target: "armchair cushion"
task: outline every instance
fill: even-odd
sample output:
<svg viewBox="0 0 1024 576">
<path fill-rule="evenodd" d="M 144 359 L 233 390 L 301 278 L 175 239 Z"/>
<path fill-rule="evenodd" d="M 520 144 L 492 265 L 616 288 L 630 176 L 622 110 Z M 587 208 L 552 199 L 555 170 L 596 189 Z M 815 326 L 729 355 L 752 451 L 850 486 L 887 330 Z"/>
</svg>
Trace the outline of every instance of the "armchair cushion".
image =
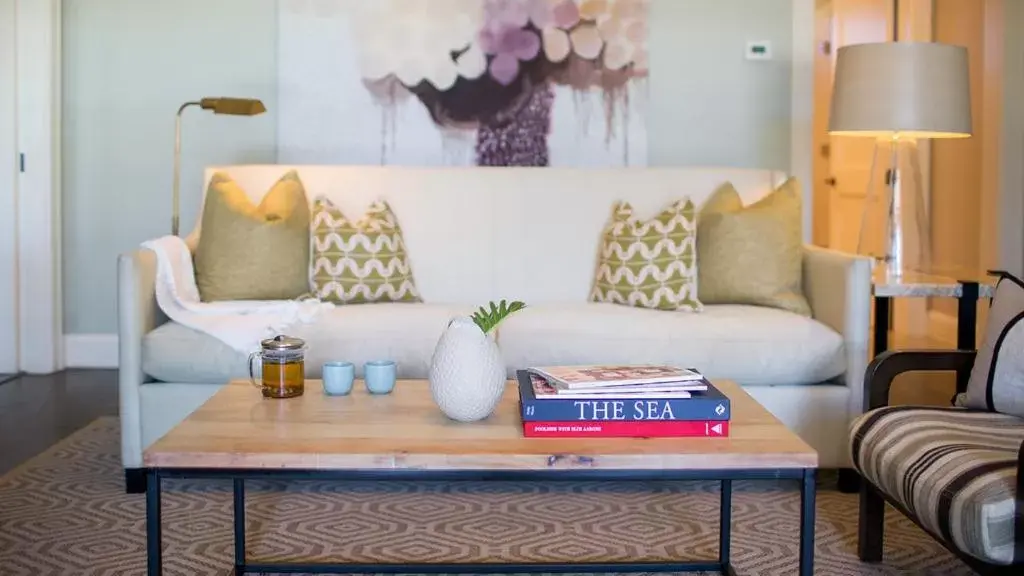
<svg viewBox="0 0 1024 576">
<path fill-rule="evenodd" d="M 1011 415 L 956 408 L 898 406 L 878 408 L 859 417 L 852 425 L 851 445 L 853 465 L 869 482 L 900 506 L 936 537 L 952 544 L 964 553 L 987 563 L 1005 565 L 1013 561 L 1015 541 L 1015 502 L 1019 449 L 1024 438 L 1024 420 Z"/>
<path fill-rule="evenodd" d="M 993 297 L 986 331 L 968 382 L 967 392 L 959 397 L 957 403 L 967 407 L 999 412 L 1024 417 L 1024 281 L 1004 272 L 1000 272 L 1001 276 Z"/>
</svg>

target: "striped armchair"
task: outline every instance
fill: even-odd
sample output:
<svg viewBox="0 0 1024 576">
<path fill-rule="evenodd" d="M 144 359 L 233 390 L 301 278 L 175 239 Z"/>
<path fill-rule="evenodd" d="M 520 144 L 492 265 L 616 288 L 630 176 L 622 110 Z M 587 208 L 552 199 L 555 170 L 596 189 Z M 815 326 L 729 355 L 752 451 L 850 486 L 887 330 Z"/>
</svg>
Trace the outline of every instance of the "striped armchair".
<svg viewBox="0 0 1024 576">
<path fill-rule="evenodd" d="M 888 406 L 889 390 L 896 375 L 917 371 L 950 371 L 968 375 L 975 360 L 975 351 L 890 351 L 877 356 L 867 370 L 865 380 L 865 413 L 852 424 L 850 444 L 853 465 L 863 479 L 860 492 L 859 555 L 863 562 L 879 562 L 882 558 L 885 502 L 900 511 L 980 574 L 1021 574 L 1024 566 L 1024 419 L 998 413 L 950 407 Z"/>
</svg>

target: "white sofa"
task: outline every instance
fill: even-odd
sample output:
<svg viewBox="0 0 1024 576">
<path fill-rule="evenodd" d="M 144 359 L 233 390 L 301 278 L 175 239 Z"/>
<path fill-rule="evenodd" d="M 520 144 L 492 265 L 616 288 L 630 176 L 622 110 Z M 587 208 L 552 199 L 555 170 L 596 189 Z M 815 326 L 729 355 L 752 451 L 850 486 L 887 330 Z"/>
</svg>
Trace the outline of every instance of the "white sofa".
<svg viewBox="0 0 1024 576">
<path fill-rule="evenodd" d="M 756 170 L 716 169 L 406 168 L 310 166 L 231 166 L 206 170 L 207 182 L 215 170 L 226 171 L 257 200 L 286 170 L 297 168 L 310 200 L 324 193 L 349 215 L 359 216 L 374 198 L 389 201 L 402 226 L 422 304 L 379 304 L 340 306 L 290 333 L 308 340 L 307 375 L 318 378 L 323 361 L 343 359 L 357 363 L 385 357 L 397 360 L 401 378 L 425 378 L 433 347 L 449 318 L 500 298 L 523 300 L 530 306 L 503 323 L 501 345 L 510 375 L 519 367 L 542 364 L 610 362 L 655 362 L 697 367 L 713 378 L 733 379 L 819 451 L 822 468 L 848 468 L 847 432 L 850 419 L 861 413 L 862 381 L 867 359 L 870 306 L 870 262 L 863 258 L 808 246 L 804 256 L 803 287 L 813 310 L 813 319 L 772 308 L 738 305 L 710 305 L 701 313 L 667 312 L 587 302 L 599 235 L 615 200 L 630 200 L 640 216 L 651 215 L 676 198 L 688 194 L 699 206 L 722 182 L 731 181 L 749 204 L 783 181 L 785 174 Z M 166 320 L 154 300 L 155 256 L 143 249 L 119 257 L 120 403 L 123 463 L 129 479 L 141 477 L 142 451 L 216 392 L 230 378 L 247 376 L 246 356 L 210 337 Z M 188 239 L 194 247 L 198 229 Z"/>
</svg>

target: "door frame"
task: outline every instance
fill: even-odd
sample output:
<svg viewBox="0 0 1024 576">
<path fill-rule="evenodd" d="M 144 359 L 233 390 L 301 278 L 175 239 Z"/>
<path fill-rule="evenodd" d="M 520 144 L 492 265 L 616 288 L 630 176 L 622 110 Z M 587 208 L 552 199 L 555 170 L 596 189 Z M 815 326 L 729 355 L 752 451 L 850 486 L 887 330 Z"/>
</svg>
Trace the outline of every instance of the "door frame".
<svg viewBox="0 0 1024 576">
<path fill-rule="evenodd" d="M 17 90 L 15 22 L 16 0 L 0 0 L 0 374 L 14 374 L 20 372 L 18 325 L 18 286 L 16 197 L 18 181 L 17 172 Z"/>
<path fill-rule="evenodd" d="M 15 209 L 16 251 L 18 364 L 21 372 L 33 374 L 49 374 L 64 368 L 61 254 L 61 55 L 62 23 L 61 0 L 15 0 L 16 74 L 16 129 L 18 150 L 25 160 L 17 177 Z"/>
<path fill-rule="evenodd" d="M 825 178 L 830 176 L 828 153 L 831 149 L 828 127 L 830 111 L 828 106 L 819 106 L 819 92 L 823 87 L 821 82 L 827 79 L 826 87 L 833 82 L 834 52 L 835 48 L 832 44 L 834 33 L 832 0 L 815 0 L 813 7 L 813 91 L 812 102 L 810 107 L 813 111 L 813 133 L 811 151 L 812 175 L 810 181 L 812 204 L 811 243 L 823 247 L 829 247 L 830 241 L 831 215 L 830 211 L 832 190 L 825 182 Z"/>
</svg>

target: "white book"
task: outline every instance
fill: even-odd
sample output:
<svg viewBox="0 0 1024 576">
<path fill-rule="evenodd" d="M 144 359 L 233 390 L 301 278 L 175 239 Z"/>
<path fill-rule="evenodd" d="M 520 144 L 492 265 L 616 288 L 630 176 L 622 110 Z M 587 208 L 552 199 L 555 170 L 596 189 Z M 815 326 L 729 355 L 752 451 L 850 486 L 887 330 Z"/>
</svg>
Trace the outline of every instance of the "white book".
<svg viewBox="0 0 1024 576">
<path fill-rule="evenodd" d="M 529 367 L 528 371 L 544 378 L 559 390 L 573 390 L 605 388 L 613 387 L 686 382 L 703 382 L 704 376 L 695 369 L 656 365 L 582 365 L 578 366 Z"/>
</svg>

